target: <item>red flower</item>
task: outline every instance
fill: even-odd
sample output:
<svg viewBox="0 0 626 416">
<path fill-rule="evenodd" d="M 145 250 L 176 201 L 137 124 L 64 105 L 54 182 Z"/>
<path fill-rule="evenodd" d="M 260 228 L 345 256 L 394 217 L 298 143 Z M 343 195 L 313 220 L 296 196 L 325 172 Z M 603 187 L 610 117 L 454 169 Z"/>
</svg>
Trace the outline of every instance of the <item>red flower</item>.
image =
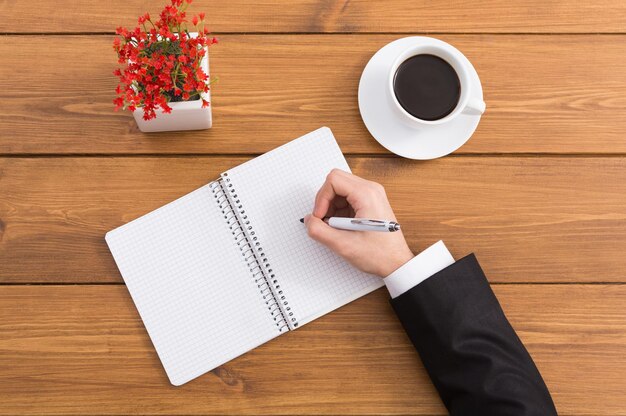
<svg viewBox="0 0 626 416">
<path fill-rule="evenodd" d="M 149 13 L 144 14 L 146 15 L 141 16 L 138 18 L 138 22 L 139 24 L 143 24 L 147 21 L 150 21 L 150 17 Z"/>
<path fill-rule="evenodd" d="M 113 102 L 115 105 L 115 111 L 116 111 L 123 107 L 124 103 L 124 102 L 123 98 L 119 97 L 118 97 L 114 99 Z"/>
<path fill-rule="evenodd" d="M 116 88 L 116 97 L 113 102 L 116 109 L 127 108 L 132 111 L 141 107 L 144 113 L 143 117 L 147 120 L 155 118 L 157 108 L 168 114 L 171 110 L 170 102 L 201 98 L 203 108 L 211 104 L 202 98 L 202 93 L 209 91 L 209 78 L 202 68 L 201 62 L 206 53 L 205 47 L 217 43 L 217 39 L 208 37 L 209 32 L 203 25 L 205 14 L 201 12 L 190 21 L 196 26 L 197 37 L 191 38 L 188 30 L 185 10 L 192 0 L 170 0 L 170 4 L 165 6 L 154 23 L 147 13 L 138 18 L 139 26 L 131 30 L 121 27 L 116 28 L 117 37 L 113 40 L 113 46 L 123 67 L 115 69 L 114 74 L 119 80 L 119 84 Z"/>
</svg>

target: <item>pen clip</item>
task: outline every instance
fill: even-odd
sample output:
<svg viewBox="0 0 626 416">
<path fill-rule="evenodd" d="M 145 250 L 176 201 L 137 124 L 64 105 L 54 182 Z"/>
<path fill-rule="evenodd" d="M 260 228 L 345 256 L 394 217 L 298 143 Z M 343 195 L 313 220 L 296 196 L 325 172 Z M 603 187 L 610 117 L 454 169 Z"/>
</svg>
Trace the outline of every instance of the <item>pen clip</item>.
<svg viewBox="0 0 626 416">
<path fill-rule="evenodd" d="M 386 228 L 386 222 L 381 220 L 363 219 L 352 219 L 351 222 L 352 224 L 367 225 L 367 226 L 380 227 Z"/>
</svg>

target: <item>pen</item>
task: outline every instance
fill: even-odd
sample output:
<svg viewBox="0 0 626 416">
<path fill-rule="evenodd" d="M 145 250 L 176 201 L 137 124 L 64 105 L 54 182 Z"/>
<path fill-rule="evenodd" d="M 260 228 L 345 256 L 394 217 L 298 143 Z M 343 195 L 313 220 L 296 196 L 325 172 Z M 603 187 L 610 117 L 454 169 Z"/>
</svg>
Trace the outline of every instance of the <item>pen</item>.
<svg viewBox="0 0 626 416">
<path fill-rule="evenodd" d="M 355 218 L 333 217 L 326 217 L 322 220 L 333 228 L 337 229 L 355 231 L 367 231 L 388 232 L 392 232 L 400 230 L 400 224 L 394 221 L 373 219 Z M 299 221 L 304 223 L 304 217 Z"/>
</svg>

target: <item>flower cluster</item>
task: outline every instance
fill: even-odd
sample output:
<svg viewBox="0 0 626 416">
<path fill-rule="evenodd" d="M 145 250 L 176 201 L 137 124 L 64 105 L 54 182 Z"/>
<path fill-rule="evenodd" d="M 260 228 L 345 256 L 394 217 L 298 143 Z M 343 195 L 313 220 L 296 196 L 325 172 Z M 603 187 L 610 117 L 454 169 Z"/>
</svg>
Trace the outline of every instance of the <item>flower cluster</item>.
<svg viewBox="0 0 626 416">
<path fill-rule="evenodd" d="M 208 92 L 211 83 L 201 64 L 207 52 L 207 47 L 218 42 L 216 38 L 209 36 L 209 32 L 204 26 L 204 12 L 190 18 L 197 34 L 192 36 L 189 30 L 186 9 L 193 0 L 173 0 L 160 12 L 158 21 L 153 21 L 148 13 L 138 18 L 139 25 L 133 31 L 122 27 L 117 28 L 117 35 L 112 46 L 118 54 L 118 62 L 124 66 L 113 71 L 120 81 L 116 89 L 117 96 L 113 101 L 117 110 L 121 108 L 133 110 L 142 107 L 144 112 L 143 118 L 147 121 L 156 117 L 156 109 L 160 108 L 166 113 L 171 112 L 170 102 L 197 100 L 201 99 L 203 108 L 210 104 L 202 97 L 202 92 Z"/>
</svg>

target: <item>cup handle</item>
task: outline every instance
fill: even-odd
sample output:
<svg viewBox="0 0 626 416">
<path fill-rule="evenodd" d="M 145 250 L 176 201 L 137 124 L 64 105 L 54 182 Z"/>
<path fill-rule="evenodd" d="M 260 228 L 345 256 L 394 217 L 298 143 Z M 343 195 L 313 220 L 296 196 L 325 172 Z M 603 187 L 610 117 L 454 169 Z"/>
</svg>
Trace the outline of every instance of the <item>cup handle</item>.
<svg viewBox="0 0 626 416">
<path fill-rule="evenodd" d="M 466 106 L 463 110 L 462 113 L 472 115 L 480 115 L 484 113 L 486 106 L 486 105 L 483 100 L 482 100 L 478 98 L 471 98 L 468 102 Z"/>
</svg>

